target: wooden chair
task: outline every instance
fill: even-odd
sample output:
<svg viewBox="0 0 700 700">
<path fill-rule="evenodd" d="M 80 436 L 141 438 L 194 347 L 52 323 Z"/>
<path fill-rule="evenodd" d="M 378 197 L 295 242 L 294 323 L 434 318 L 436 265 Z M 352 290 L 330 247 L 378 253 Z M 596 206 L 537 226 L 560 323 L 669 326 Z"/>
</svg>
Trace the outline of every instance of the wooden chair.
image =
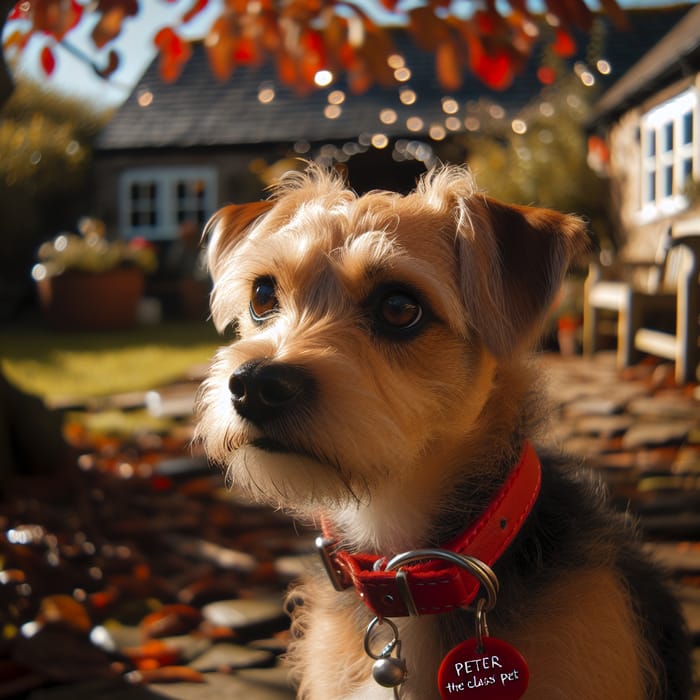
<svg viewBox="0 0 700 700">
<path fill-rule="evenodd" d="M 676 380 L 680 383 L 694 381 L 700 354 L 698 350 L 699 325 L 698 321 L 700 288 L 698 284 L 698 263 L 700 259 L 700 233 L 676 235 L 670 226 L 662 236 L 654 261 L 648 262 L 625 261 L 620 264 L 620 278 L 607 279 L 598 263 L 591 264 L 584 289 L 584 321 L 583 338 L 584 354 L 592 354 L 598 347 L 598 339 L 602 310 L 617 313 L 617 364 L 620 368 L 631 365 L 637 358 L 640 351 L 674 360 Z M 675 332 L 650 325 L 660 319 L 672 319 L 675 313 Z"/>
</svg>

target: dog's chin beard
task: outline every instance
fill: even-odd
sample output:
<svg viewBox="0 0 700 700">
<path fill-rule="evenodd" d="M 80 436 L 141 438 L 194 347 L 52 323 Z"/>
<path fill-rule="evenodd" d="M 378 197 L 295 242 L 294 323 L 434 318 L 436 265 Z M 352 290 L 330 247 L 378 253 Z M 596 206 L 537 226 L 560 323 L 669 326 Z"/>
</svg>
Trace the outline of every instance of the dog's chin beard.
<svg viewBox="0 0 700 700">
<path fill-rule="evenodd" d="M 256 437 L 236 448 L 231 455 L 227 465 L 226 477 L 228 488 L 241 487 L 252 499 L 299 514 L 315 516 L 318 511 L 329 507 L 358 503 L 364 498 L 359 489 L 352 485 L 340 466 L 327 458 L 292 447 L 269 437 Z"/>
<path fill-rule="evenodd" d="M 250 441 L 249 445 L 262 451 L 277 454 L 284 454 L 297 455 L 320 461 L 317 457 L 294 449 L 275 439 L 267 437 L 259 437 Z"/>
</svg>

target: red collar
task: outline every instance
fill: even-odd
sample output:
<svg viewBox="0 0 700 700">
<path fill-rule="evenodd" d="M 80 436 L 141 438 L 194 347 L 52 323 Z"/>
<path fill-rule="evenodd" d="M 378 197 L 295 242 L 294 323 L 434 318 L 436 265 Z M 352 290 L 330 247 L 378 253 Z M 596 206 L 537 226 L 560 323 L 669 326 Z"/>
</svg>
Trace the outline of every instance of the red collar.
<svg viewBox="0 0 700 700">
<path fill-rule="evenodd" d="M 396 571 L 384 571 L 382 557 L 367 553 L 352 554 L 336 546 L 334 540 L 324 527 L 324 536 L 317 541 L 327 571 L 336 589 L 343 590 L 353 586 L 368 607 L 379 617 L 398 617 L 413 614 L 435 614 L 470 605 L 478 595 L 480 582 L 463 568 L 437 559 L 404 565 L 399 576 Z M 471 556 L 491 566 L 496 562 L 516 536 L 530 513 L 539 493 L 541 481 L 541 464 L 531 444 L 526 441 L 520 460 L 481 517 L 463 533 L 443 546 L 444 550 Z M 411 602 L 415 609 L 410 612 Z"/>
</svg>

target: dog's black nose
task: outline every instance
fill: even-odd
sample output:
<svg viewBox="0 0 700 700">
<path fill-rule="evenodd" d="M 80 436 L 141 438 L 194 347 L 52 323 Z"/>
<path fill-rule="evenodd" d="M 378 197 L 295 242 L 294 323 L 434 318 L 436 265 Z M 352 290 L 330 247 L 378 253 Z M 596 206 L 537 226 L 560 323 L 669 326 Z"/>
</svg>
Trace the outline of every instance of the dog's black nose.
<svg viewBox="0 0 700 700">
<path fill-rule="evenodd" d="M 234 407 L 238 414 L 254 423 L 262 423 L 279 417 L 284 413 L 299 406 L 311 398 L 315 390 L 314 380 L 308 371 L 296 366 L 262 360 L 253 360 L 245 363 L 235 370 L 229 380 L 229 387 Z"/>
</svg>

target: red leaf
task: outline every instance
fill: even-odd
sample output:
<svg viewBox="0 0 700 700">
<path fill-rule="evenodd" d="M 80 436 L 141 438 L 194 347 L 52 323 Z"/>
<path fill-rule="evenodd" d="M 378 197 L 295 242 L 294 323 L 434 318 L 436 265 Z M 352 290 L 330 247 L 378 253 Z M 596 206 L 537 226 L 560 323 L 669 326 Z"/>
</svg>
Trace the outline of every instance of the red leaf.
<svg viewBox="0 0 700 700">
<path fill-rule="evenodd" d="M 56 65 L 56 61 L 53 52 L 49 46 L 45 46 L 41 51 L 40 58 L 41 66 L 46 75 L 49 76 L 54 72 Z"/>
<path fill-rule="evenodd" d="M 23 19 L 29 16 L 30 10 L 30 6 L 24 2 L 18 1 L 8 16 L 8 20 L 14 20 Z"/>
<path fill-rule="evenodd" d="M 499 23 L 500 17 L 494 12 L 477 11 L 474 16 L 474 20 L 479 33 L 489 35 L 494 34 L 496 31 Z"/>
<path fill-rule="evenodd" d="M 161 55 L 159 66 L 159 71 L 162 78 L 165 82 L 173 82 L 179 77 L 185 64 L 190 58 L 192 51 L 190 44 L 177 35 L 171 27 L 165 27 L 158 32 L 154 38 L 154 44 L 159 48 Z"/>
<path fill-rule="evenodd" d="M 347 41 L 341 48 L 339 54 L 340 63 L 345 70 L 350 70 L 357 65 L 357 54 L 353 46 Z"/>
<path fill-rule="evenodd" d="M 178 663 L 181 658 L 181 654 L 178 649 L 159 640 L 148 640 L 139 646 L 126 647 L 121 650 L 124 655 L 128 658 L 139 668 L 149 668 L 167 666 Z"/>
<path fill-rule="evenodd" d="M 610 152 L 606 141 L 600 137 L 595 135 L 591 135 L 588 140 L 588 150 L 589 154 L 593 155 L 602 163 L 608 163 L 610 160 Z"/>
<path fill-rule="evenodd" d="M 576 43 L 571 35 L 566 31 L 560 28 L 556 30 L 555 40 L 552 46 L 554 53 L 563 58 L 568 58 L 574 55 L 577 49 Z"/>
<path fill-rule="evenodd" d="M 513 78 L 513 62 L 511 56 L 504 50 L 499 50 L 492 54 L 482 53 L 478 58 L 476 62 L 472 64 L 475 74 L 489 87 L 496 90 L 503 90 L 511 85 Z"/>
<path fill-rule="evenodd" d="M 309 29 L 301 35 L 300 43 L 306 54 L 309 54 L 314 62 L 321 63 L 325 52 L 325 47 L 323 38 L 320 32 Z"/>
<path fill-rule="evenodd" d="M 254 63 L 258 60 L 259 56 L 255 42 L 251 39 L 247 37 L 242 37 L 234 44 L 233 55 L 235 62 L 245 65 Z"/>
<path fill-rule="evenodd" d="M 556 76 L 555 70 L 552 67 L 548 66 L 541 66 L 537 71 L 537 76 L 540 82 L 545 85 L 550 85 L 555 82 Z"/>
<path fill-rule="evenodd" d="M 164 27 L 155 34 L 153 41 L 154 45 L 161 50 L 164 50 L 179 38 L 171 27 Z"/>
</svg>

